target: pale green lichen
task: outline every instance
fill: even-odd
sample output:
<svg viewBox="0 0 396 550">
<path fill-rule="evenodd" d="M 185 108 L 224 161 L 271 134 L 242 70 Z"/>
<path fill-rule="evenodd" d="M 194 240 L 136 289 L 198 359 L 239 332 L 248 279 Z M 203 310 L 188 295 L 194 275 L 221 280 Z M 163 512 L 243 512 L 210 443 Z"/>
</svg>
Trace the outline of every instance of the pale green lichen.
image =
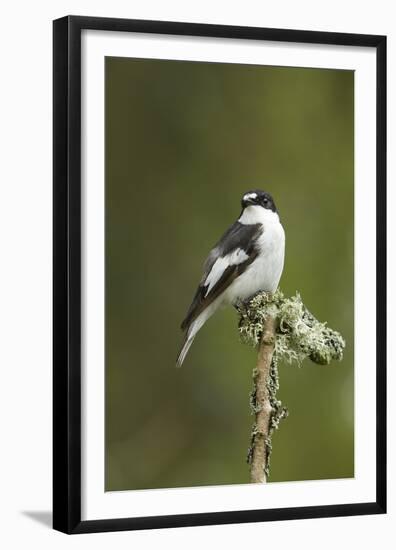
<svg viewBox="0 0 396 550">
<path fill-rule="evenodd" d="M 272 443 L 271 441 L 273 432 L 279 428 L 280 421 L 288 416 L 288 411 L 286 407 L 282 406 L 282 402 L 276 398 L 276 393 L 279 388 L 279 380 L 277 360 L 274 355 L 271 364 L 269 377 L 267 385 L 270 403 L 272 410 L 268 436 L 264 442 L 266 446 L 266 456 L 265 473 L 267 478 L 269 475 L 270 464 L 272 449 Z M 253 369 L 253 389 L 250 394 L 250 402 L 251 414 L 255 414 L 261 410 L 261 405 L 257 404 L 256 393 L 256 387 L 257 369 Z M 254 447 L 256 442 L 256 438 L 258 433 L 256 424 L 254 423 L 251 433 L 251 438 L 247 456 L 247 462 L 251 463 Z"/>
<path fill-rule="evenodd" d="M 286 299 L 281 291 L 277 290 L 274 294 L 262 292 L 258 294 L 247 303 L 237 303 L 237 309 L 239 313 L 239 330 L 242 341 L 256 347 L 260 341 L 264 322 L 270 316 L 277 318 L 277 332 L 275 346 L 275 354 L 278 361 L 294 362 L 300 366 L 305 358 L 309 358 L 316 363 L 326 365 L 333 360 L 342 360 L 345 342 L 341 335 L 316 319 L 304 305 L 299 294 Z"/>
<path fill-rule="evenodd" d="M 272 450 L 272 438 L 273 432 L 279 428 L 281 420 L 287 417 L 289 413 L 287 407 L 283 406 L 281 401 L 277 399 L 276 394 L 279 387 L 279 379 L 277 358 L 274 353 L 271 363 L 271 366 L 269 378 L 267 384 L 270 402 L 272 410 L 268 437 L 265 439 L 266 449 L 266 456 L 265 473 L 267 478 L 269 477 L 270 465 Z"/>
<path fill-rule="evenodd" d="M 247 302 L 241 302 L 236 305 L 239 315 L 239 330 L 242 341 L 256 347 L 260 342 L 265 321 L 270 316 L 277 320 L 277 326 L 274 352 L 271 364 L 270 374 L 267 385 L 272 410 L 269 433 L 265 441 L 267 452 L 267 459 L 265 467 L 265 473 L 268 478 L 272 446 L 272 434 L 279 426 L 280 421 L 288 415 L 288 411 L 277 398 L 276 394 L 279 387 L 278 364 L 282 361 L 289 363 L 294 363 L 301 366 L 304 359 L 309 358 L 317 364 L 328 365 L 333 360 L 342 360 L 345 342 L 341 335 L 316 319 L 304 305 L 299 294 L 286 299 L 281 291 L 278 290 L 273 294 L 263 292 L 259 293 Z M 257 369 L 253 370 L 254 387 L 250 395 L 250 406 L 253 415 L 261 409 L 256 400 L 256 382 Z M 251 442 L 248 453 L 248 462 L 250 462 L 257 434 L 257 429 L 254 424 L 251 435 Z"/>
</svg>

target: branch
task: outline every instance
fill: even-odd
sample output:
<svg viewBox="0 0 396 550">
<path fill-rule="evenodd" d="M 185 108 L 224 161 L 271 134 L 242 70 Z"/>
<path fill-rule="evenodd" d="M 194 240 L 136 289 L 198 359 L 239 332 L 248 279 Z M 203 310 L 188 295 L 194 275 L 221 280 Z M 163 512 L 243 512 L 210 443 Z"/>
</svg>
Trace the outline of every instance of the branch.
<svg viewBox="0 0 396 550">
<path fill-rule="evenodd" d="M 264 325 L 258 352 L 257 366 L 253 373 L 254 387 L 251 398 L 251 403 L 255 413 L 255 423 L 252 430 L 251 453 L 250 462 L 251 466 L 250 475 L 250 479 L 251 483 L 262 483 L 266 481 L 267 447 L 267 443 L 269 436 L 272 409 L 270 401 L 270 397 L 267 385 L 270 375 L 270 371 L 273 353 L 275 348 L 275 318 L 269 316 Z"/>
<path fill-rule="evenodd" d="M 309 358 L 317 364 L 328 365 L 333 360 L 342 360 L 345 343 L 341 335 L 316 319 L 304 305 L 299 294 L 287 299 L 279 289 L 273 294 L 261 292 L 247 302 L 236 304 L 239 315 L 239 329 L 242 341 L 258 347 L 258 355 L 257 366 L 253 372 L 254 385 L 250 398 L 251 409 L 256 418 L 251 435 L 251 443 L 248 454 L 248 461 L 251 466 L 251 483 L 265 483 L 269 475 L 270 458 L 272 447 L 272 434 L 279 426 L 280 421 L 288 415 L 288 411 L 276 397 L 276 393 L 279 388 L 278 364 L 281 360 L 301 366 L 304 359 Z"/>
</svg>

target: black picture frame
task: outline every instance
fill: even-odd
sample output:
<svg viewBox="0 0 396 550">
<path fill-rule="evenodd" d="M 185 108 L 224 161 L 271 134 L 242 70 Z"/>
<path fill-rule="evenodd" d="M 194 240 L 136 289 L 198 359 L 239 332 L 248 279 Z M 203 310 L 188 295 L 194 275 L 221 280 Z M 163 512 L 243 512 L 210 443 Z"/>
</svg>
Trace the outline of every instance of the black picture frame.
<svg viewBox="0 0 396 550">
<path fill-rule="evenodd" d="M 386 513 L 386 37 L 384 36 L 186 23 L 72 16 L 67 16 L 53 21 L 53 160 L 53 410 L 53 528 L 68 534 L 143 529 L 328 517 Z M 81 30 L 115 31 L 270 41 L 369 47 L 376 49 L 377 76 L 376 168 L 377 200 L 376 222 L 377 234 L 377 286 L 376 290 L 377 312 L 376 416 L 377 420 L 376 443 L 376 501 L 363 503 L 288 508 L 109 519 L 81 521 L 81 252 Z"/>
</svg>

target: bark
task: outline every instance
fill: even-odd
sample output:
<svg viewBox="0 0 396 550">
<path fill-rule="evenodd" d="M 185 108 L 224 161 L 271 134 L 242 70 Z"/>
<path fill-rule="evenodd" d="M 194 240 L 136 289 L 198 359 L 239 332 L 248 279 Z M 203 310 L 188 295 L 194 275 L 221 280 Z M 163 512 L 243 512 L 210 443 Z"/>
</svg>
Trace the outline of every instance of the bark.
<svg viewBox="0 0 396 550">
<path fill-rule="evenodd" d="M 259 346 L 257 364 L 254 376 L 254 387 L 255 425 L 253 429 L 252 436 L 250 483 L 266 483 L 266 478 L 265 469 L 268 457 L 268 450 L 267 443 L 269 440 L 272 409 L 268 387 L 271 365 L 275 344 L 275 338 L 276 320 L 272 317 L 268 317 L 264 324 L 261 340 Z"/>
</svg>

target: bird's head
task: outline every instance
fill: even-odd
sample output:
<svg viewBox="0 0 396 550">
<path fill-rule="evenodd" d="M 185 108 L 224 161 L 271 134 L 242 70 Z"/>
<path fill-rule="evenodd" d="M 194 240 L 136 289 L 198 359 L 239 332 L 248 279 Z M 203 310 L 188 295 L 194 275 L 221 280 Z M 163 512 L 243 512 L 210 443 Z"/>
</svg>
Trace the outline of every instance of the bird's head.
<svg viewBox="0 0 396 550">
<path fill-rule="evenodd" d="M 277 210 L 272 196 L 268 193 L 261 190 L 254 190 L 247 192 L 243 195 L 241 203 L 243 209 L 250 206 L 258 206 L 271 211 L 277 213 Z"/>
</svg>

